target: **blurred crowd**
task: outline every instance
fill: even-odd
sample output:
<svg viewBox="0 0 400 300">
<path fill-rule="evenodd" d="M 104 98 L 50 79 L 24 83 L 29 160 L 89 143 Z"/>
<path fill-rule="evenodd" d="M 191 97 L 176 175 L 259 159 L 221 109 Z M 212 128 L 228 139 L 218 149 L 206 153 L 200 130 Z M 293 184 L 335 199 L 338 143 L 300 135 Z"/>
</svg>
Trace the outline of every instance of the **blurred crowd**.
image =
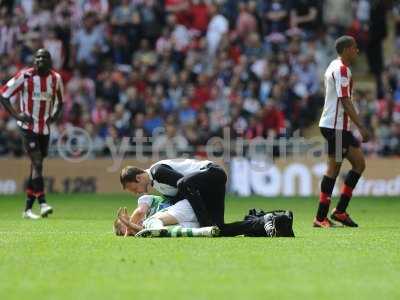
<svg viewBox="0 0 400 300">
<path fill-rule="evenodd" d="M 356 90 L 354 94 L 365 122 L 374 134 L 373 140 L 365 146 L 365 151 L 372 155 L 400 155 L 400 56 L 397 52 L 393 57 L 384 57 L 382 44 L 387 35 L 386 14 L 391 11 L 395 21 L 396 43 L 400 46 L 400 5 L 384 1 L 364 0 L 353 1 L 343 0 L 146 0 L 16 0 L 0 1 L 0 83 L 4 84 L 18 70 L 32 63 L 33 52 L 41 47 L 47 48 L 52 55 L 54 68 L 63 75 L 65 93 L 63 118 L 52 126 L 52 144 L 56 143 L 61 132 L 72 126 L 83 128 L 90 134 L 97 155 L 108 155 L 106 140 L 111 137 L 116 145 L 124 137 L 152 137 L 151 144 L 158 149 L 172 148 L 180 153 L 202 154 L 206 143 L 211 137 L 222 136 L 228 132 L 231 139 L 240 138 L 249 141 L 258 137 L 270 138 L 289 137 L 296 133 L 302 135 L 305 129 L 316 124 L 324 99 L 322 75 L 328 64 L 336 55 L 333 45 L 335 38 L 342 34 L 354 35 L 366 58 L 377 87 L 376 91 Z M 0 108 L 0 155 L 23 155 L 22 147 L 15 121 Z"/>
</svg>

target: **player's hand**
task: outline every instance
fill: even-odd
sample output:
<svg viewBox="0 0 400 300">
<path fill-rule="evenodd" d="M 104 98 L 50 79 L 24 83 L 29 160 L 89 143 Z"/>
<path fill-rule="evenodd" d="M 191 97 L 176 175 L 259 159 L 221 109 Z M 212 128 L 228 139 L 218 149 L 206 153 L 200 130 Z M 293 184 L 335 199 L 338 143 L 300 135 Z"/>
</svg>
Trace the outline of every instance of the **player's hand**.
<svg viewBox="0 0 400 300">
<path fill-rule="evenodd" d="M 122 208 L 121 207 L 118 211 L 118 219 L 125 227 L 126 225 L 126 231 L 124 235 L 126 236 L 134 234 L 143 229 L 143 227 L 138 225 L 131 222 L 129 217 L 128 212 L 126 207 Z"/>
<path fill-rule="evenodd" d="M 369 141 L 370 139 L 370 135 L 369 131 L 365 128 L 364 127 L 360 129 L 360 133 L 362 137 L 362 142 L 364 142 L 364 143 Z"/>
<path fill-rule="evenodd" d="M 33 119 L 32 117 L 27 115 L 23 113 L 20 113 L 16 118 L 17 120 L 23 122 L 21 123 L 26 123 L 30 124 L 33 123 Z"/>
<path fill-rule="evenodd" d="M 53 118 L 54 117 L 49 117 L 46 122 L 46 123 L 48 126 L 55 121 Z"/>
<path fill-rule="evenodd" d="M 121 217 L 125 219 L 128 218 L 129 220 L 129 217 L 128 212 L 126 207 L 122 208 L 121 206 L 118 210 L 117 215 L 119 219 Z"/>
</svg>

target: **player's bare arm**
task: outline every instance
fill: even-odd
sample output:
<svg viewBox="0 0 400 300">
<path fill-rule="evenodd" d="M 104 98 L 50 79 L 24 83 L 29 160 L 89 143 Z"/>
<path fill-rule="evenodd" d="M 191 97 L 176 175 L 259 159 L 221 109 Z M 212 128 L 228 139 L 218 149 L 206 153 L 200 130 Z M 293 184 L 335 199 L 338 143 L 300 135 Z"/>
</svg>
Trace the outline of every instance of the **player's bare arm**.
<svg viewBox="0 0 400 300">
<path fill-rule="evenodd" d="M 49 118 L 47 123 L 49 124 L 52 123 L 56 122 L 60 117 L 62 114 L 63 107 L 63 103 L 61 102 L 55 109 L 55 110 L 51 116 Z"/>
<path fill-rule="evenodd" d="M 126 206 L 125 208 L 119 208 L 117 214 L 117 218 L 114 222 L 114 231 L 117 235 L 122 236 L 130 236 L 134 235 L 138 232 L 143 229 L 143 226 L 132 223 L 129 219 L 129 215 L 128 214 Z"/>
<path fill-rule="evenodd" d="M 356 125 L 359 130 L 362 137 L 363 142 L 367 142 L 370 138 L 370 136 L 368 131 L 363 125 L 356 111 L 352 102 L 349 97 L 345 97 L 341 99 L 342 104 L 345 111 L 353 122 Z"/>
<path fill-rule="evenodd" d="M 119 208 L 117 214 L 117 218 L 114 222 L 114 231 L 116 235 L 123 236 L 131 236 L 136 235 L 140 231 L 144 229 L 144 225 L 136 223 L 129 216 L 126 208 Z M 147 220 L 148 223 L 147 226 L 159 228 L 163 228 L 165 226 L 171 225 L 175 225 L 179 224 L 178 220 L 173 216 L 167 212 L 160 211 L 155 214 L 148 219 Z M 149 205 L 141 205 L 134 211 L 137 212 L 144 208 Z M 144 222 L 141 219 L 140 223 Z M 136 216 L 140 214 L 138 213 Z"/>
<path fill-rule="evenodd" d="M 134 210 L 129 219 L 130 219 L 130 222 L 140 225 L 142 224 L 148 211 L 149 211 L 150 206 L 149 205 L 144 203 L 140 203 L 136 209 Z"/>
</svg>

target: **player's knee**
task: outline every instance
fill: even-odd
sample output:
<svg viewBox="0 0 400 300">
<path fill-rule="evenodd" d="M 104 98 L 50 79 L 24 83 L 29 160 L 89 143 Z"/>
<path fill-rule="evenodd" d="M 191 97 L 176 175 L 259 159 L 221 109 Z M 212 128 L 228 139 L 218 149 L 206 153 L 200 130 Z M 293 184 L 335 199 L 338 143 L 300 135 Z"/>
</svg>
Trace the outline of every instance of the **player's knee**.
<svg viewBox="0 0 400 300">
<path fill-rule="evenodd" d="M 337 178 L 339 174 L 340 170 L 341 169 L 336 168 L 332 170 L 331 174 L 327 175 L 331 178 Z M 330 175 L 332 176 L 329 176 Z"/>
<path fill-rule="evenodd" d="M 33 171 L 38 174 L 41 175 L 43 170 L 43 163 L 42 159 L 36 159 L 32 160 Z"/>
<path fill-rule="evenodd" d="M 38 160 L 34 160 L 33 163 L 33 167 L 36 168 L 42 168 L 43 163 L 42 159 L 36 159 Z"/>
<path fill-rule="evenodd" d="M 364 171 L 366 167 L 366 164 L 364 159 L 360 159 L 355 165 L 356 166 L 353 166 L 354 169 L 357 173 L 362 174 Z"/>
</svg>

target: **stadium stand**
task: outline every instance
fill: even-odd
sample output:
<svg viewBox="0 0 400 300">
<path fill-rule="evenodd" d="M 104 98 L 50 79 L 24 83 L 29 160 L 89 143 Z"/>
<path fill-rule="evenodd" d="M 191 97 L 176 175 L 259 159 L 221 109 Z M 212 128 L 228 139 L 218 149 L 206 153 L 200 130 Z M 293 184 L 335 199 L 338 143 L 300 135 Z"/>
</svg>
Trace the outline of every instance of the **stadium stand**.
<svg viewBox="0 0 400 300">
<path fill-rule="evenodd" d="M 346 33 L 355 36 L 368 62 L 370 75 L 374 80 L 374 90 L 356 88 L 354 94 L 365 122 L 374 134 L 373 140 L 363 146 L 368 155 L 400 155 L 400 53 L 396 52 L 388 57 L 384 56 L 383 42 L 387 35 L 386 13 L 392 11 L 397 43 L 400 35 L 400 4 L 386 5 L 385 1 L 347 1 L 335 0 L 317 1 L 261 0 L 257 1 L 157 0 L 105 0 L 55 1 L 11 0 L 0 2 L 0 83 L 4 84 L 16 71 L 32 62 L 32 55 L 37 48 L 46 47 L 52 54 L 54 68 L 61 72 L 65 85 L 65 108 L 62 120 L 52 128 L 52 143 L 55 144 L 62 131 L 71 126 L 83 128 L 89 133 L 94 143 L 97 156 L 107 156 L 106 138 L 110 137 L 117 141 L 124 137 L 153 136 L 153 145 L 159 149 L 172 142 L 178 153 L 202 154 L 206 143 L 211 137 L 222 136 L 225 128 L 229 128 L 230 137 L 249 140 L 259 137 L 269 138 L 290 137 L 296 131 L 302 136 L 308 127 L 314 126 L 323 104 L 323 90 L 322 73 L 334 55 L 332 44 L 337 36 Z M 21 156 L 23 152 L 15 121 L 0 107 L 0 156 Z"/>
</svg>

